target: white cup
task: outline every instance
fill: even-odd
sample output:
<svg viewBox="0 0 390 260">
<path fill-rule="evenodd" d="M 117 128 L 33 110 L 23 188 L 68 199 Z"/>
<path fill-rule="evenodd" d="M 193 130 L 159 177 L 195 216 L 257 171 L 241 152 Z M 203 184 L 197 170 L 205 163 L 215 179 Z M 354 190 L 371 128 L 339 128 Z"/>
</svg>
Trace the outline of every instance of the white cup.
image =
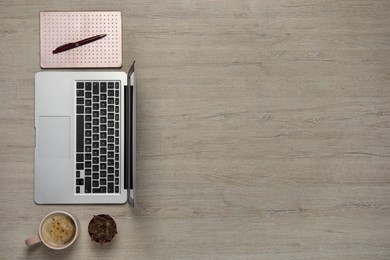
<svg viewBox="0 0 390 260">
<path fill-rule="evenodd" d="M 39 226 L 38 234 L 35 235 L 25 240 L 26 245 L 29 247 L 41 242 L 49 248 L 56 250 L 61 250 L 67 248 L 73 244 L 76 240 L 79 234 L 79 224 L 77 218 L 71 214 L 67 212 L 63 211 L 55 211 L 46 215 L 42 220 Z"/>
</svg>

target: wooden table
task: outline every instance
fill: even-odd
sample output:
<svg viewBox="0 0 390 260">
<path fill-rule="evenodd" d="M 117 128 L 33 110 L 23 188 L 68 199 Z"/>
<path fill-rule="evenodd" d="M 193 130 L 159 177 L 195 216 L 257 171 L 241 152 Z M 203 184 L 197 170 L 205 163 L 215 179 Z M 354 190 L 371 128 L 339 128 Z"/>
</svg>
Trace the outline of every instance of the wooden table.
<svg viewBox="0 0 390 260">
<path fill-rule="evenodd" d="M 27 258 L 112 259 L 390 259 L 390 1 L 341 0 L 319 1 L 298 0 L 196 1 L 185 0 L 149 1 L 58 1 L 15 0 L 0 2 L 0 166 L 0 222 L 1 228 L 0 245 L 1 259 Z M 123 14 L 123 71 L 136 59 L 138 67 L 137 142 L 137 205 L 135 209 L 125 205 L 37 206 L 33 201 L 34 103 L 34 74 L 39 71 L 39 11 L 48 10 L 121 10 Z M 55 252 L 39 246 L 27 250 L 23 240 L 36 232 L 41 218 L 51 210 L 70 210 L 80 218 L 82 232 L 76 244 L 68 250 Z M 87 225 L 92 215 L 108 212 L 117 221 L 119 232 L 111 244 L 102 247 L 88 239 Z"/>
</svg>

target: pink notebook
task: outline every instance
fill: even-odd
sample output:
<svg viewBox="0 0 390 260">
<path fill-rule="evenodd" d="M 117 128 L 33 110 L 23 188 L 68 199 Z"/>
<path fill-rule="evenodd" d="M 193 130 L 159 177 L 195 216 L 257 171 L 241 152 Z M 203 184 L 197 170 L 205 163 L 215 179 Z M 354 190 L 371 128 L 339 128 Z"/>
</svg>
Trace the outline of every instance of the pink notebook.
<svg viewBox="0 0 390 260">
<path fill-rule="evenodd" d="M 67 68 L 118 67 L 122 67 L 122 32 L 121 11 L 81 11 L 79 12 L 40 12 L 40 66 L 43 68 Z M 53 54 L 52 51 L 61 45 L 72 42 L 76 42 L 100 34 L 108 34 L 103 38 L 88 44 L 57 54 Z"/>
</svg>

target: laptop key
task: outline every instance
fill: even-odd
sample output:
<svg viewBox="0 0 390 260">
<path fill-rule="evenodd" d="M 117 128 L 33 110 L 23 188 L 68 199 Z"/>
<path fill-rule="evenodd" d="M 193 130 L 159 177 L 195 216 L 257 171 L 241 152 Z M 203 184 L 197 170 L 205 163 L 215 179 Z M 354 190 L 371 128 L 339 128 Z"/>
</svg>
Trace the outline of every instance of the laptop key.
<svg viewBox="0 0 390 260">
<path fill-rule="evenodd" d="M 80 171 L 76 171 L 76 177 L 79 178 L 80 176 Z"/>
<path fill-rule="evenodd" d="M 76 185 L 84 185 L 84 179 L 76 179 Z"/>
<path fill-rule="evenodd" d="M 77 98 L 77 101 L 76 99 L 77 104 L 79 104 L 83 105 L 84 103 L 84 98 Z"/>
<path fill-rule="evenodd" d="M 92 111 L 91 107 L 85 107 L 85 114 L 91 114 L 92 112 Z"/>
<path fill-rule="evenodd" d="M 92 175 L 94 180 L 99 179 L 99 173 L 96 172 L 96 174 L 94 171 L 93 175 Z"/>
<path fill-rule="evenodd" d="M 115 184 L 118 185 L 119 185 L 119 178 L 115 178 Z"/>
<path fill-rule="evenodd" d="M 78 185 L 76 188 L 76 193 L 80 193 L 80 187 Z"/>
<path fill-rule="evenodd" d="M 115 186 L 115 193 L 119 193 L 119 186 Z"/>
<path fill-rule="evenodd" d="M 114 181 L 114 177 L 111 173 L 109 176 L 108 174 L 108 181 Z"/>
<path fill-rule="evenodd" d="M 76 170 L 83 170 L 84 168 L 84 164 L 82 163 L 76 163 Z"/>
<path fill-rule="evenodd" d="M 114 183 L 110 182 L 109 182 L 107 187 L 108 189 L 108 193 L 114 193 Z"/>
<path fill-rule="evenodd" d="M 76 85 L 77 89 L 83 89 L 84 87 L 84 82 L 77 82 Z"/>
<path fill-rule="evenodd" d="M 76 154 L 76 162 L 83 162 L 84 160 L 84 154 Z"/>
<path fill-rule="evenodd" d="M 85 92 L 85 97 L 87 98 L 91 98 L 92 95 L 91 92 L 87 91 L 89 92 Z"/>
<path fill-rule="evenodd" d="M 113 89 L 114 87 L 114 82 L 108 82 L 108 87 L 109 89 Z"/>
<path fill-rule="evenodd" d="M 85 82 L 85 90 L 86 90 L 90 91 L 91 89 L 91 82 Z"/>
<path fill-rule="evenodd" d="M 91 169 L 85 169 L 84 173 L 86 177 L 87 176 L 91 176 L 91 172 L 92 174 Z"/>
<path fill-rule="evenodd" d="M 93 188 L 92 191 L 92 193 L 101 193 L 101 189 L 99 188 Z"/>
<path fill-rule="evenodd" d="M 107 87 L 106 86 L 106 82 L 101 82 L 100 85 L 100 92 L 106 92 Z"/>
<path fill-rule="evenodd" d="M 106 185 L 106 179 L 100 179 L 100 185 Z"/>
<path fill-rule="evenodd" d="M 99 94 L 99 83 L 97 82 L 93 82 L 93 92 L 94 96 L 95 94 Z"/>
<path fill-rule="evenodd" d="M 83 97 L 84 95 L 84 90 L 77 90 L 76 95 L 79 96 Z"/>
<path fill-rule="evenodd" d="M 83 114 L 84 112 L 84 107 L 82 106 L 77 106 L 76 109 L 76 113 L 79 114 Z"/>
<path fill-rule="evenodd" d="M 93 181 L 93 182 L 92 186 L 95 187 L 99 187 L 99 181 Z"/>
<path fill-rule="evenodd" d="M 105 172 L 107 171 L 100 171 L 100 176 L 101 178 L 105 178 L 107 173 Z"/>
<path fill-rule="evenodd" d="M 91 193 L 91 177 L 85 177 L 85 184 L 84 189 L 85 193 Z"/>
</svg>

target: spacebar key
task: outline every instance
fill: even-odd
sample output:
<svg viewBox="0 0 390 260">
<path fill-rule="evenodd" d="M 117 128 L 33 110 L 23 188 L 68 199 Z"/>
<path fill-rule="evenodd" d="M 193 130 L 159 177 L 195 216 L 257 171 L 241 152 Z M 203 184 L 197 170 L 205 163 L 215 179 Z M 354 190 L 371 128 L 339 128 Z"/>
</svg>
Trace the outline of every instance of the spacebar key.
<svg viewBox="0 0 390 260">
<path fill-rule="evenodd" d="M 79 152 L 83 152 L 84 148 L 84 115 L 77 115 L 77 121 L 76 125 L 77 129 L 76 138 L 76 151 Z"/>
</svg>

